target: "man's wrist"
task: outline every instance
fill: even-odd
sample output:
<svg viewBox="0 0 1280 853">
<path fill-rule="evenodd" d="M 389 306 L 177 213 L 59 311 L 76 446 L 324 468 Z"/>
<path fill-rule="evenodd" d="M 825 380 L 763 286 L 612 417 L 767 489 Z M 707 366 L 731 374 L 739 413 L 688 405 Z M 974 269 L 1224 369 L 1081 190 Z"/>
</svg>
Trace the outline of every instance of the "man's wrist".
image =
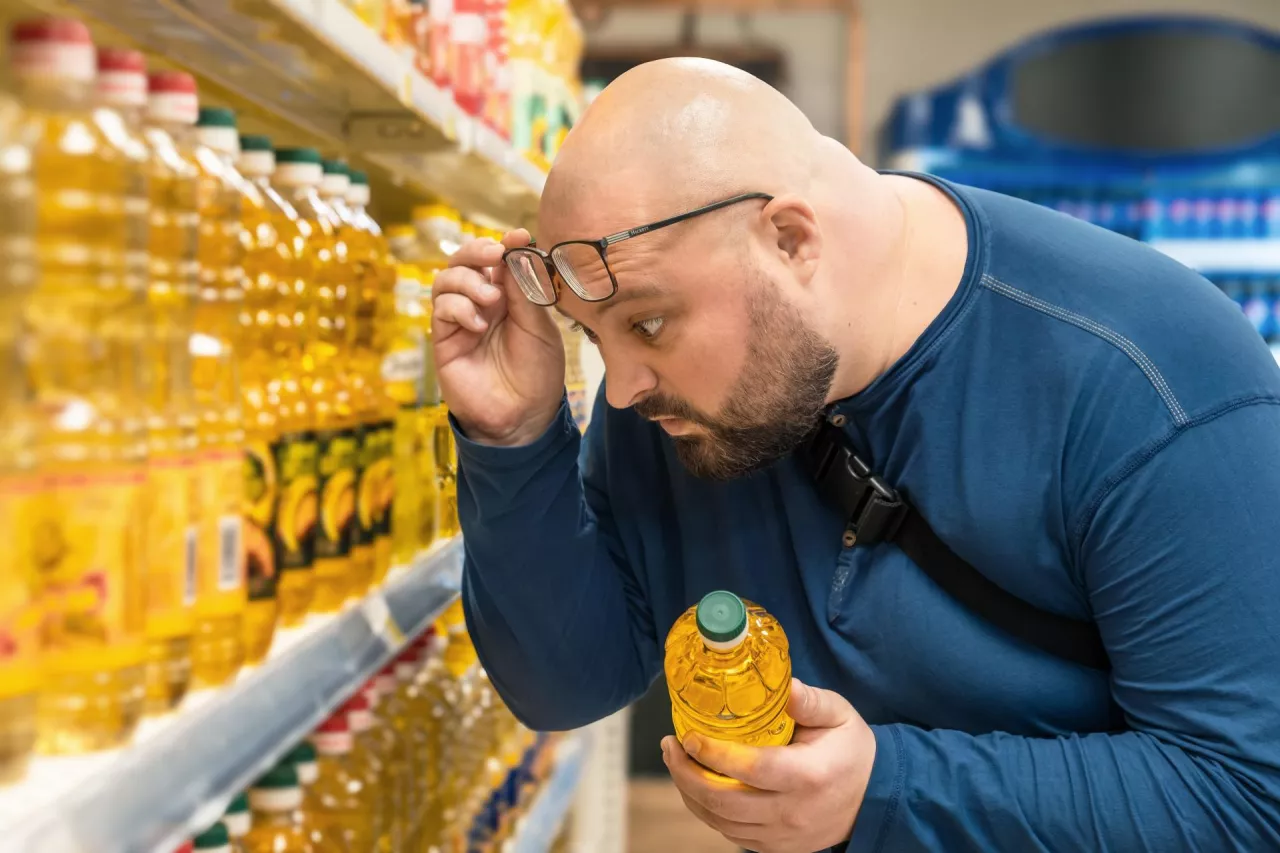
<svg viewBox="0 0 1280 853">
<path fill-rule="evenodd" d="M 542 436 L 556 419 L 559 409 L 558 405 L 544 415 L 527 418 L 517 425 L 506 430 L 488 430 L 478 425 L 467 422 L 455 416 L 455 423 L 464 437 L 478 445 L 509 448 L 526 446 L 534 443 Z"/>
</svg>

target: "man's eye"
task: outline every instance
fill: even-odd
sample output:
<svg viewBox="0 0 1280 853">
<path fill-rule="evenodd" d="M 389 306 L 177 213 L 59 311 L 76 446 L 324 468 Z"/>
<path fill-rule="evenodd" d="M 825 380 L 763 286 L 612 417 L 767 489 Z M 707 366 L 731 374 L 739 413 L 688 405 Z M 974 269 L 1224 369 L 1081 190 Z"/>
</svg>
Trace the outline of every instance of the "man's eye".
<svg viewBox="0 0 1280 853">
<path fill-rule="evenodd" d="M 659 317 L 655 317 L 637 322 L 632 326 L 635 330 L 642 338 L 651 339 L 655 337 L 662 329 L 664 322 L 663 318 Z"/>
<path fill-rule="evenodd" d="M 575 321 L 571 323 L 571 330 L 576 333 L 582 333 L 592 344 L 597 344 L 598 340 L 596 334 L 590 329 Z"/>
</svg>

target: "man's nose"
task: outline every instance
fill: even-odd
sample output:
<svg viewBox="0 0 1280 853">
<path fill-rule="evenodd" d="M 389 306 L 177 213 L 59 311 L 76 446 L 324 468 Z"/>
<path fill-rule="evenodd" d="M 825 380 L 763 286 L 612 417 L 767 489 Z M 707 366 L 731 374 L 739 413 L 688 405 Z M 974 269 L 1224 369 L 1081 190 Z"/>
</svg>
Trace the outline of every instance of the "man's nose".
<svg viewBox="0 0 1280 853">
<path fill-rule="evenodd" d="M 605 389 L 607 402 L 615 408 L 629 408 L 657 387 L 657 378 L 653 371 L 639 362 L 617 357 L 612 358 L 602 352 L 605 369 Z"/>
</svg>

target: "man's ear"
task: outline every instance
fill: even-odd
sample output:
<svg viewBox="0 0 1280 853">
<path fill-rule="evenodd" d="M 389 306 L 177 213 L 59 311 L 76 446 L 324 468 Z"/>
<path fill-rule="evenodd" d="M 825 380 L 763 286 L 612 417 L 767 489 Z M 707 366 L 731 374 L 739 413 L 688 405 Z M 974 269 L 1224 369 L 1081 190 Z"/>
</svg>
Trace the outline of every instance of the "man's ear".
<svg viewBox="0 0 1280 853">
<path fill-rule="evenodd" d="M 772 244 L 770 248 L 776 252 L 776 259 L 791 269 L 800 283 L 807 284 L 816 271 L 822 248 L 822 236 L 814 209 L 803 199 L 796 195 L 777 196 L 764 207 L 762 215 L 766 228 L 766 235 Z"/>
</svg>

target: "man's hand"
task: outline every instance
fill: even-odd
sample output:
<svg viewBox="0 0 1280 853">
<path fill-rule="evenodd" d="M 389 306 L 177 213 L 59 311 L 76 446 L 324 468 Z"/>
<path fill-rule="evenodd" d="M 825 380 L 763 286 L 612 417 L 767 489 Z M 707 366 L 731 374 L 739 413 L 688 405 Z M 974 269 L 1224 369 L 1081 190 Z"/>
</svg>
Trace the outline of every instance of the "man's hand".
<svg viewBox="0 0 1280 853">
<path fill-rule="evenodd" d="M 875 735 L 848 702 L 837 693 L 807 686 L 793 679 L 788 711 L 798 724 L 791 745 L 757 748 L 705 738 L 692 733 L 686 737 L 683 750 L 674 736 L 662 739 L 664 759 L 689 811 L 733 843 L 758 853 L 814 853 L 849 839 L 868 784 L 875 755 Z"/>
<path fill-rule="evenodd" d="M 547 429 L 559 408 L 564 392 L 565 370 L 564 348 L 559 332 L 547 309 L 529 303 L 501 260 L 504 249 L 528 245 L 529 233 L 519 229 L 506 235 L 502 244 L 486 239 L 473 240 L 460 248 L 450 259 L 450 268 L 436 274 L 432 292 L 433 307 L 432 330 L 436 368 L 443 398 L 469 438 L 480 443 L 511 446 L 531 443 Z"/>
</svg>

